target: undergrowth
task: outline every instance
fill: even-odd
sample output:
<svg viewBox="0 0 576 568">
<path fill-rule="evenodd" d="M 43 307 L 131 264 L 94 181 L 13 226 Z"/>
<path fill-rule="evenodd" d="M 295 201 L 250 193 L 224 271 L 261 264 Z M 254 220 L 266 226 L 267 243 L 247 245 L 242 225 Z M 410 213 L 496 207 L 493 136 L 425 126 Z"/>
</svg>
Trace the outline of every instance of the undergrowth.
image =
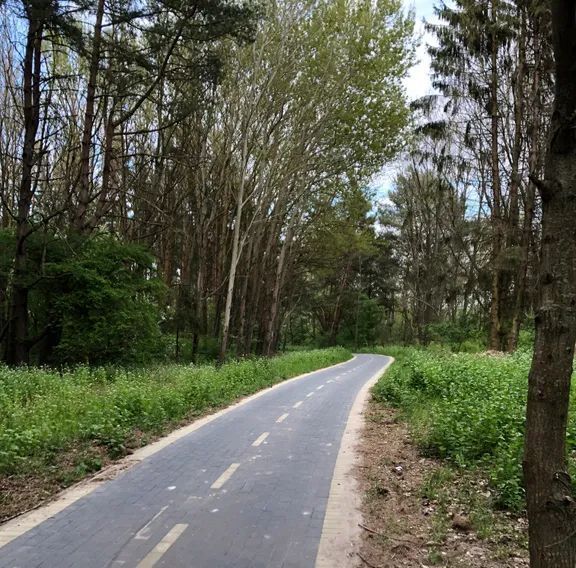
<svg viewBox="0 0 576 568">
<path fill-rule="evenodd" d="M 461 470 L 478 469 L 487 475 L 495 495 L 495 505 L 518 511 L 524 507 L 524 494 L 521 463 L 522 459 L 527 380 L 531 357 L 529 351 L 520 351 L 512 355 L 494 356 L 483 354 L 455 353 L 398 347 L 371 350 L 395 356 L 397 361 L 374 388 L 374 398 L 390 403 L 401 410 L 403 415 L 409 421 L 414 440 L 425 454 L 448 460 Z M 576 418 L 572 412 L 568 430 L 568 449 L 571 455 L 576 451 Z"/>
<path fill-rule="evenodd" d="M 11 369 L 0 366 L 0 476 L 48 472 L 69 450 L 78 456 L 86 455 L 82 448 L 97 447 L 99 451 L 73 466 L 73 479 L 100 468 L 100 454 L 114 458 L 127 452 L 128 447 L 145 443 L 147 439 L 163 432 L 171 426 L 213 408 L 219 407 L 288 378 L 349 359 L 351 354 L 342 347 L 302 352 L 293 352 L 270 359 L 250 359 L 226 364 L 219 368 L 210 365 L 198 366 L 170 365 L 137 370 L 79 367 L 62 372 L 40 368 Z"/>
</svg>

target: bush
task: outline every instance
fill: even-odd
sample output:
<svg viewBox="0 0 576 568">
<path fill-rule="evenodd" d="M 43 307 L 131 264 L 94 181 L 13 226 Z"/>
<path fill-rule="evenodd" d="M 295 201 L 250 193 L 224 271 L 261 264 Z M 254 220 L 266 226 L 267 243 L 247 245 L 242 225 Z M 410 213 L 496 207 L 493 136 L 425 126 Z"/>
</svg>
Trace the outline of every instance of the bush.
<svg viewBox="0 0 576 568">
<path fill-rule="evenodd" d="M 485 350 L 485 340 L 486 332 L 479 323 L 472 319 L 465 318 L 454 322 L 449 321 L 428 325 L 426 330 L 431 342 L 440 344 L 449 347 L 451 351 L 460 352 L 479 352 Z"/>
<path fill-rule="evenodd" d="M 112 458 L 125 453 L 127 447 L 134 444 L 134 433 L 156 435 L 182 420 L 220 406 L 291 377 L 347 360 L 351 353 L 341 348 L 295 352 L 269 359 L 251 359 L 229 363 L 219 368 L 210 365 L 200 366 L 166 365 L 142 370 L 79 367 L 60 373 L 52 370 L 37 368 L 11 369 L 0 365 L 0 474 L 14 474 L 45 470 L 61 454 L 72 448 L 96 446 L 103 448 Z"/>
<path fill-rule="evenodd" d="M 123 243 L 109 235 L 95 235 L 89 238 L 76 235 L 64 236 L 36 230 L 28 239 L 28 261 L 25 281 L 29 287 L 30 337 L 39 338 L 34 344 L 31 360 L 37 364 L 68 365 L 80 363 L 93 364 L 143 364 L 162 357 L 166 351 L 159 327 L 161 299 L 165 291 L 164 286 L 155 276 L 153 256 L 140 246 Z M 13 230 L 0 230 L 0 288 L 9 290 L 8 281 L 12 276 L 15 241 Z"/>
<path fill-rule="evenodd" d="M 59 341 L 55 349 L 55 358 L 57 362 L 70 364 L 81 362 L 93 364 L 116 363 L 145 363 L 162 355 L 165 350 L 158 323 L 160 319 L 158 307 L 163 286 L 159 280 L 145 276 L 154 262 L 152 256 L 141 247 L 121 243 L 111 237 L 100 237 L 83 241 L 77 248 L 77 254 L 50 267 L 50 273 L 58 287 L 56 293 L 52 292 L 51 310 L 58 316 Z"/>
<path fill-rule="evenodd" d="M 525 350 L 512 355 L 495 357 L 482 354 L 456 354 L 404 348 L 401 356 L 374 388 L 374 397 L 387 401 L 400 408 L 411 424 L 415 441 L 424 452 L 449 460 L 461 468 L 478 467 L 486 470 L 497 493 L 497 504 L 513 509 L 520 509 L 525 505 L 521 466 L 528 374 L 532 355 Z M 571 453 L 576 451 L 576 421 L 572 412 L 568 433 L 568 448 Z"/>
</svg>

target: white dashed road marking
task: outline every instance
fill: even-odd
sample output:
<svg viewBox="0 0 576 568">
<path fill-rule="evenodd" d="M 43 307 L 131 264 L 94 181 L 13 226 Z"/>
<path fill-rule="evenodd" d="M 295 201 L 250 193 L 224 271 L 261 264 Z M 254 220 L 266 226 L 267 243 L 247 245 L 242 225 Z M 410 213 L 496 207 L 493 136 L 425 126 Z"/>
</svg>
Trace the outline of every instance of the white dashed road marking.
<svg viewBox="0 0 576 568">
<path fill-rule="evenodd" d="M 319 386 L 318 386 L 316 390 L 322 390 L 320 389 L 324 388 L 325 385 L 321 385 Z"/>
<path fill-rule="evenodd" d="M 303 404 L 303 401 L 300 401 L 296 403 L 293 406 L 293 408 L 297 408 Z"/>
<path fill-rule="evenodd" d="M 305 396 L 310 397 L 314 395 L 314 392 L 310 392 L 312 393 L 309 393 Z"/>
<path fill-rule="evenodd" d="M 276 423 L 280 423 L 284 421 L 289 415 L 290 414 L 286 413 L 282 415 L 276 420 Z"/>
<path fill-rule="evenodd" d="M 238 463 L 232 463 L 226 470 L 211 486 L 211 489 L 220 489 L 230 478 L 238 468 L 241 465 Z"/>
<path fill-rule="evenodd" d="M 187 524 L 176 524 L 139 564 L 137 568 L 153 568 L 161 558 L 181 535 L 185 531 L 188 526 Z"/>
<path fill-rule="evenodd" d="M 269 432 L 264 432 L 266 433 L 261 434 L 252 444 L 253 447 L 257 447 L 263 443 L 268 436 L 269 434 Z"/>
</svg>

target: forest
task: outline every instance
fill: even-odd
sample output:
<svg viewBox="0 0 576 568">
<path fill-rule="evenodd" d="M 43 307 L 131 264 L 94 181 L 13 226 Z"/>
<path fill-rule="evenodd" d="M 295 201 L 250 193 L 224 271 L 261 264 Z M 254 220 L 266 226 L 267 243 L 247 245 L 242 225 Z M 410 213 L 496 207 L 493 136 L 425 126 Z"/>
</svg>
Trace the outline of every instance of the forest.
<svg viewBox="0 0 576 568">
<path fill-rule="evenodd" d="M 416 13 L 399 0 L 0 0 L 0 373 L 0 481 L 23 491 L 29 474 L 57 465 L 46 492 L 68 484 L 139 444 L 186 419 L 294 375 L 348 359 L 351 350 L 400 355 L 388 381 L 380 382 L 374 396 L 400 409 L 415 429 L 415 443 L 459 468 L 484 468 L 495 491 L 495 505 L 530 517 L 531 560 L 533 567 L 573 567 L 576 560 L 576 508 L 568 470 L 574 468 L 574 423 L 568 416 L 576 325 L 576 241 L 574 231 L 576 160 L 576 24 L 568 2 L 560 0 L 457 0 L 435 2 L 435 17 L 425 23 L 431 67 L 432 94 L 414 99 L 403 83 L 417 58 Z M 20 507 L 10 495 L 0 508 L 6 518 Z M 76 455 L 65 467 L 58 460 L 73 447 Z M 475 396 L 485 399 L 484 413 L 476 411 Z"/>
<path fill-rule="evenodd" d="M 531 336 L 541 207 L 535 181 L 541 176 L 553 90 L 549 13 L 536 2 L 497 2 L 497 12 L 484 1 L 439 8 L 440 25 L 428 25 L 437 41 L 431 52 L 434 87 L 438 94 L 410 102 L 401 82 L 413 61 L 412 16 L 393 0 L 377 2 L 272 3 L 265 5 L 209 2 L 188 12 L 176 2 L 157 2 L 146 8 L 124 2 L 59 3 L 46 12 L 33 2 L 3 5 L 0 153 L 0 331 L 3 359 L 9 364 L 135 363 L 166 357 L 193 361 L 274 352 L 287 345 L 367 345 L 383 342 L 446 343 L 475 350 L 514 351 L 522 328 Z M 370 180 L 393 158 L 400 164 L 393 188 L 386 195 Z"/>
<path fill-rule="evenodd" d="M 135 363 L 162 357 L 224 360 L 227 355 L 272 354 L 285 342 L 331 344 L 358 334 L 349 304 L 362 305 L 365 334 L 372 342 L 385 294 L 378 266 L 391 255 L 385 239 L 377 234 L 368 181 L 399 150 L 410 117 L 401 81 L 412 61 L 412 21 L 397 2 L 271 2 L 264 5 L 218 1 L 189 6 L 189 2 L 103 2 L 60 2 L 46 10 L 42 1 L 3 6 L 2 49 L 1 196 L 0 323 L 4 360 L 9 364 Z"/>
</svg>

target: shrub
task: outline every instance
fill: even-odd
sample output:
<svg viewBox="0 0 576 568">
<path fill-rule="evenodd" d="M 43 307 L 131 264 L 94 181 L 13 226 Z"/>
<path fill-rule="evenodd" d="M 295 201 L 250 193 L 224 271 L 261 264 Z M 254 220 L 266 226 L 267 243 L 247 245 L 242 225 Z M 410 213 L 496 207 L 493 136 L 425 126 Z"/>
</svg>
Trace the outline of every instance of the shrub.
<svg viewBox="0 0 576 568">
<path fill-rule="evenodd" d="M 99 237 L 83 241 L 77 248 L 77 254 L 51 266 L 49 271 L 57 286 L 56 293 L 52 292 L 51 310 L 58 315 L 59 342 L 55 349 L 55 358 L 58 362 L 70 364 L 81 362 L 93 364 L 116 363 L 145 363 L 160 356 L 165 350 L 158 324 L 160 317 L 157 305 L 164 288 L 158 279 L 145 277 L 152 265 L 153 257 L 141 247 L 121 243 L 109 237 Z"/>
<path fill-rule="evenodd" d="M 159 327 L 161 298 L 165 287 L 155 275 L 153 268 L 153 256 L 142 247 L 121 242 L 109 235 L 95 235 L 88 238 L 77 235 L 64 236 L 38 230 L 32 233 L 27 241 L 28 259 L 25 280 L 29 286 L 30 337 L 38 337 L 32 352 L 32 361 L 39 364 L 138 364 L 146 363 L 163 355 L 165 350 Z M 8 282 L 11 277 L 15 239 L 13 230 L 0 230 L 0 285 L 9 290 Z"/>
</svg>

